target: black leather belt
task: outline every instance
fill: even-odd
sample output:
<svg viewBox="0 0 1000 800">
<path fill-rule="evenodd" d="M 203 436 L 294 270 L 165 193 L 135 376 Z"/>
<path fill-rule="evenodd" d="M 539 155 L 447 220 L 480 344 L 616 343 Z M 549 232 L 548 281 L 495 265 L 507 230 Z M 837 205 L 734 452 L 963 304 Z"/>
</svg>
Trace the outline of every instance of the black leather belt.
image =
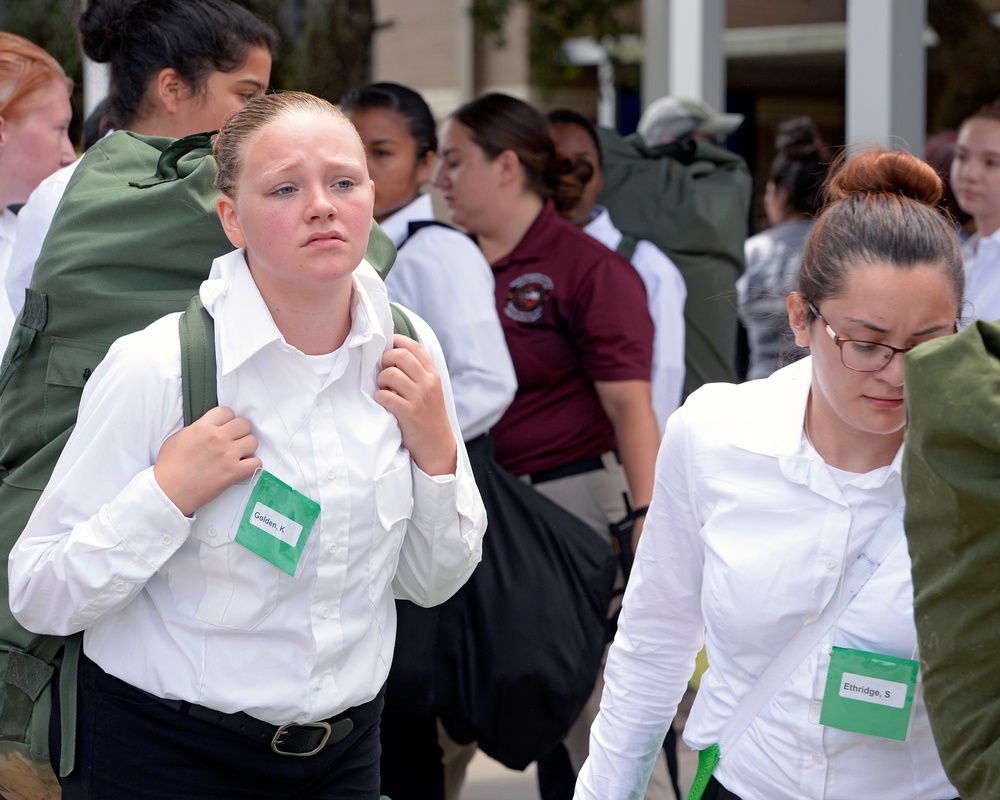
<svg viewBox="0 0 1000 800">
<path fill-rule="evenodd" d="M 604 463 L 601 455 L 564 464 L 553 468 L 531 473 L 528 476 L 531 484 L 537 484 L 603 469 Z M 614 455 L 618 463 L 621 463 L 619 453 L 614 450 Z"/>
<path fill-rule="evenodd" d="M 347 712 L 324 721 L 298 724 L 290 723 L 278 726 L 257 719 L 243 712 L 225 713 L 184 701 L 166 699 L 142 692 L 165 706 L 202 721 L 207 722 L 261 743 L 270 743 L 270 749 L 278 755 L 305 757 L 314 755 L 325 747 L 342 741 L 353 729 L 353 721 L 346 716 Z"/>
</svg>

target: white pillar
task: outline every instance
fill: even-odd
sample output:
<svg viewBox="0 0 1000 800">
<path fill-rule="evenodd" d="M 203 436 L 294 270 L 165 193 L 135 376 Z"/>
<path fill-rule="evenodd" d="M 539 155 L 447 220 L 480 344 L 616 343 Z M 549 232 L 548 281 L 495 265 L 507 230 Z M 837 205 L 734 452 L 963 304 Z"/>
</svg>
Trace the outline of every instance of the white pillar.
<svg viewBox="0 0 1000 800">
<path fill-rule="evenodd" d="M 471 12 L 472 0 L 457 0 L 457 11 L 458 15 L 456 43 L 456 83 L 459 105 L 468 101 L 475 97 L 475 42 L 474 23 Z"/>
<path fill-rule="evenodd" d="M 641 67 L 641 104 L 643 109 L 657 98 L 670 94 L 670 88 L 668 79 L 669 59 L 669 12 L 670 0 L 642 0 L 642 25 L 643 53 Z"/>
<path fill-rule="evenodd" d="M 668 90 L 660 94 L 701 98 L 720 111 L 725 109 L 725 63 L 724 44 L 725 20 L 725 0 L 661 0 L 668 3 L 668 16 L 666 45 Z M 646 39 L 646 58 L 650 56 L 650 48 L 659 49 L 663 43 Z"/>
<path fill-rule="evenodd" d="M 922 156 L 926 127 L 926 51 L 923 37 L 926 24 L 926 0 L 848 0 L 847 11 L 848 34 L 847 49 L 847 144 L 872 141 L 893 149 L 903 149 Z"/>
<path fill-rule="evenodd" d="M 83 114 L 85 120 L 98 104 L 108 95 L 110 70 L 108 64 L 98 64 L 87 58 L 83 57 Z"/>
</svg>

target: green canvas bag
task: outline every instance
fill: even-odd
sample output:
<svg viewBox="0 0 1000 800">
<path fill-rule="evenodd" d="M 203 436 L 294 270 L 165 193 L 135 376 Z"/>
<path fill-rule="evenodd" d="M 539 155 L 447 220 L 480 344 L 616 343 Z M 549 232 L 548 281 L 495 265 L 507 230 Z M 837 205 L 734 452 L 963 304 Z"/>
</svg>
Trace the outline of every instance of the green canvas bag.
<svg viewBox="0 0 1000 800">
<path fill-rule="evenodd" d="M 648 148 L 638 134 L 623 137 L 608 128 L 598 128 L 605 182 L 598 199 L 608 210 L 615 225 L 626 235 L 651 241 L 673 260 L 683 276 L 687 290 L 685 309 L 685 397 L 705 382 L 735 382 L 738 321 L 735 282 L 744 269 L 744 244 L 749 232 L 749 217 L 752 194 L 752 176 L 743 158 L 720 147 L 692 138 Z"/>
<path fill-rule="evenodd" d="M 83 385 L 115 339 L 146 326 L 167 313 L 183 310 L 209 273 L 213 259 L 233 249 L 223 231 L 216 212 L 215 165 L 210 134 L 198 134 L 177 140 L 119 131 L 88 149 L 68 184 L 42 248 L 24 306 L 0 367 L 0 549 L 8 554 L 25 525 L 74 426 Z M 61 668 L 60 697 L 64 723 L 60 775 L 72 770 L 75 745 L 75 665 L 81 638 L 37 636 L 23 629 L 11 616 L 8 603 L 0 601 L 0 791 L 10 800 L 36 800 L 59 796 L 58 785 L 48 763 L 48 725 L 53 675 Z M 396 256 L 393 243 L 374 222 L 366 258 L 384 277 Z M 6 599 L 9 588 L 6 569 L 0 571 L 0 591 Z"/>
<path fill-rule="evenodd" d="M 956 335 L 931 340 L 905 355 L 907 426 L 902 471 L 906 507 L 904 521 L 912 568 L 915 624 L 917 630 L 925 700 L 933 735 L 946 774 L 964 800 L 996 799 L 1000 785 L 1000 670 L 996 669 L 1000 645 L 1000 407 L 1000 323 L 978 321 Z"/>
</svg>

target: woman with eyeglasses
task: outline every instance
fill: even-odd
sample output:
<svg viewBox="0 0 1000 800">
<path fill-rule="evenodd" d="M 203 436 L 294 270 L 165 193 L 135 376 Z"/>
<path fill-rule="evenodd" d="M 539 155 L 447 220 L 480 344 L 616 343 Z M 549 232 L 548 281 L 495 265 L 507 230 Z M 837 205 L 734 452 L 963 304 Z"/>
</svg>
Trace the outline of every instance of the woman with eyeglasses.
<svg viewBox="0 0 1000 800">
<path fill-rule="evenodd" d="M 709 662 L 683 736 L 701 754 L 697 783 L 707 800 L 880 797 L 884 800 L 944 800 L 958 796 L 941 767 L 918 685 L 919 674 L 909 557 L 902 527 L 901 449 L 905 430 L 904 357 L 921 342 L 954 333 L 963 295 L 962 255 L 949 223 L 936 208 L 942 182 L 931 167 L 906 153 L 874 150 L 856 155 L 827 180 L 827 204 L 807 242 L 797 289 L 787 297 L 788 318 L 797 343 L 811 355 L 759 381 L 704 386 L 671 417 L 659 453 L 654 493 L 606 671 L 606 687 L 575 797 L 608 800 L 639 797 L 704 641 Z"/>
</svg>

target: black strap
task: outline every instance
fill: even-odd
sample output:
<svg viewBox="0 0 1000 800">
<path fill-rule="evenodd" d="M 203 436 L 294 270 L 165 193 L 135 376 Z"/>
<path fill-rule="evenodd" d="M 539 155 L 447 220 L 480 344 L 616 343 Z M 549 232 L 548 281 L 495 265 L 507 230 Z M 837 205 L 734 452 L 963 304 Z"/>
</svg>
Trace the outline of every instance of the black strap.
<svg viewBox="0 0 1000 800">
<path fill-rule="evenodd" d="M 422 220 L 418 221 L 411 221 L 408 225 L 406 238 L 397 246 L 397 251 L 403 247 L 417 232 L 425 228 L 434 227 L 443 227 L 463 234 L 463 232 L 451 225 L 441 221 L 435 220 Z"/>
<path fill-rule="evenodd" d="M 634 236 L 630 234 L 623 234 L 622 238 L 617 248 L 618 253 L 631 262 L 635 250 L 639 240 Z"/>
</svg>

